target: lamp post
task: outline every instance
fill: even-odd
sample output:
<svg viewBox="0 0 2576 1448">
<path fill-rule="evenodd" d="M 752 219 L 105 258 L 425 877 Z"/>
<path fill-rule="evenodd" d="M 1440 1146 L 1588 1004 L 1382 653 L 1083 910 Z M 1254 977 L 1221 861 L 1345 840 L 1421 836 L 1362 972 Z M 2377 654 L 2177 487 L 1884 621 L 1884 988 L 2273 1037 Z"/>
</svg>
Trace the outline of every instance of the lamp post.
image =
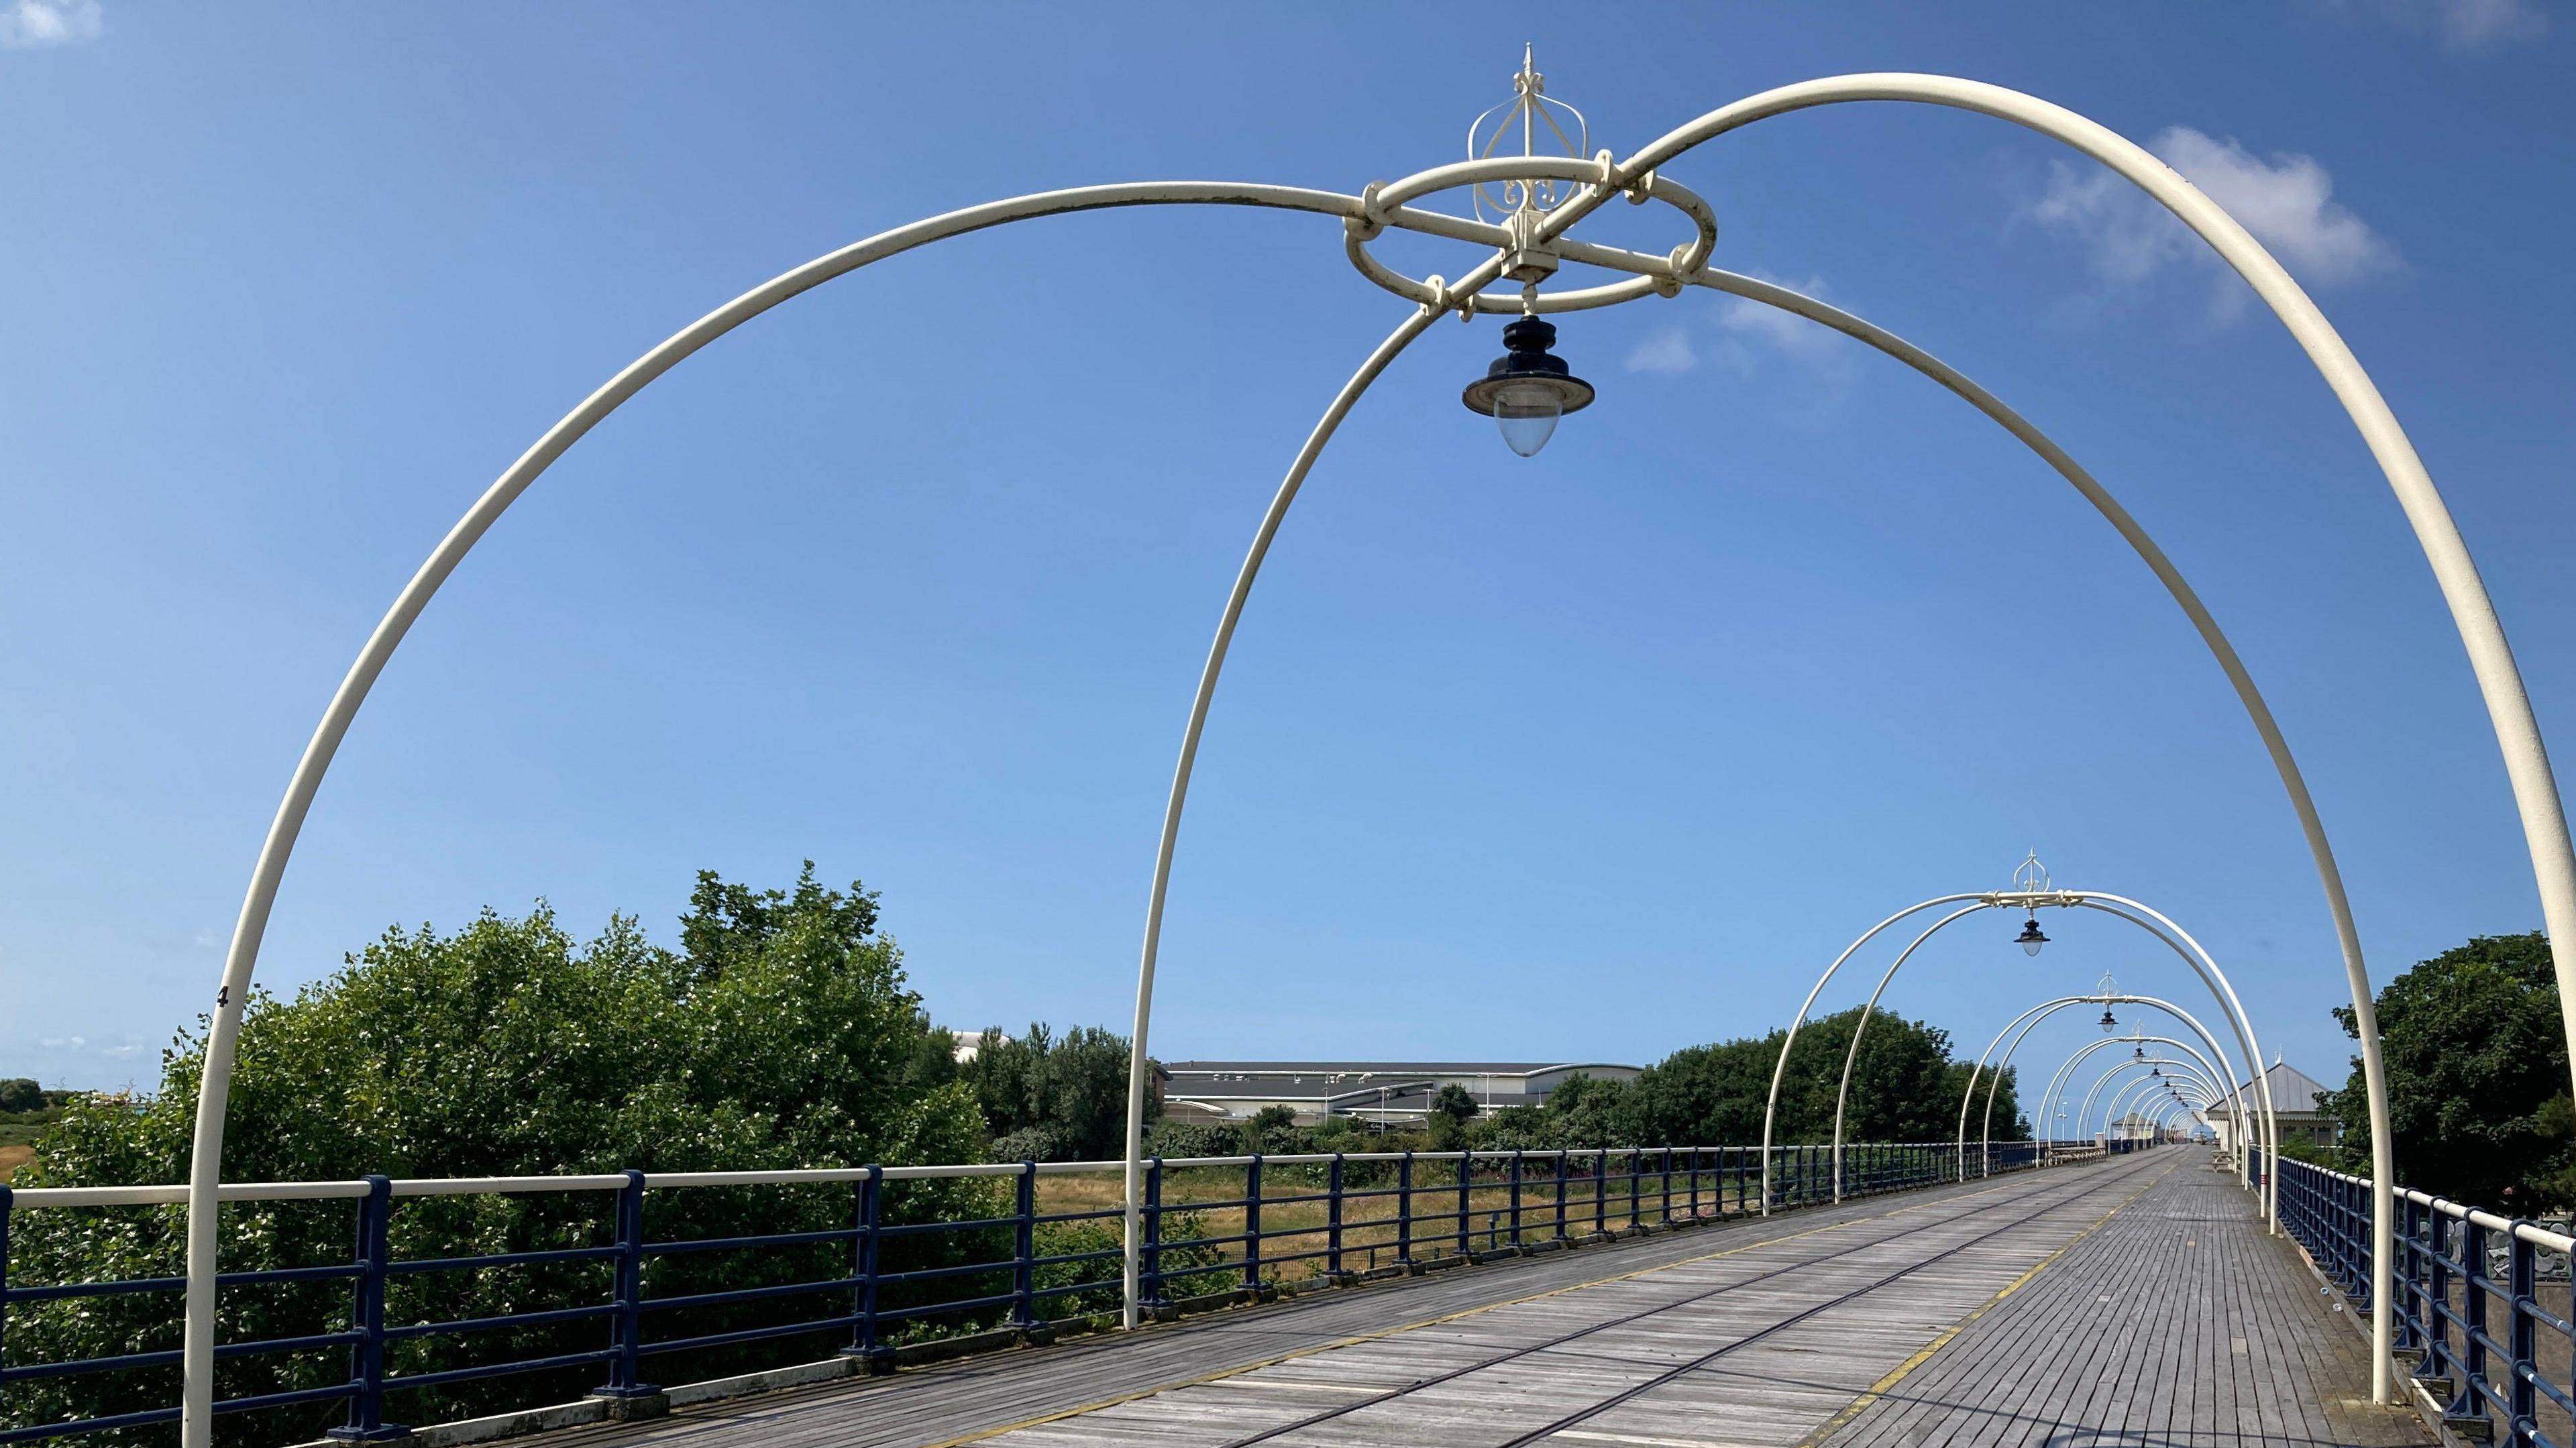
<svg viewBox="0 0 2576 1448">
<path fill-rule="evenodd" d="M 2272 762 L 2309 846 L 2344 964 L 2372 1112 L 2374 1395 L 2390 1398 L 2392 1204 L 2385 1087 L 2370 982 L 2339 868 L 2310 793 L 2278 723 L 2233 645 L 2167 554 L 2097 479 L 2028 420 L 1932 353 L 1859 317 L 1771 283 L 1714 267 L 1715 211 L 1663 172 L 1687 153 L 1742 128 L 1815 107 L 1897 101 L 1993 116 L 2069 146 L 2140 189 L 2208 243 L 2281 320 L 2355 424 L 2409 520 L 2468 653 L 2512 786 L 2551 940 L 2567 1037 L 2576 1046 L 2576 855 L 2538 726 L 2491 601 L 2442 498 L 2368 374 L 2305 292 L 2240 223 L 2146 150 L 2074 112 L 2002 87 L 1941 76 L 1889 73 L 1843 76 L 1785 85 L 1711 110 L 1622 159 L 1583 140 L 1539 155 L 1540 125 L 1566 140 L 1526 60 L 1515 95 L 1523 155 L 1486 153 L 1349 194 L 1256 183 L 1147 182 L 1073 188 L 996 201 L 907 224 L 833 251 L 760 284 L 674 333 L 596 389 L 515 460 L 462 516 L 401 590 L 345 674 L 303 750 L 261 844 L 210 1009 L 190 1156 L 181 1439 L 184 1448 L 212 1443 L 219 1192 L 230 1087 L 242 1020 L 274 902 L 309 811 L 349 727 L 424 608 L 511 505 L 592 428 L 694 352 L 773 307 L 886 258 L 970 232 L 1107 206 L 1244 205 L 1322 215 L 1341 222 L 1345 255 L 1366 279 L 1408 302 L 1409 311 L 1337 392 L 1289 465 L 1226 600 L 1194 693 L 1166 806 L 1148 894 L 1132 1045 L 1126 1177 L 1126 1319 L 1136 1321 L 1142 1112 L 1148 1090 L 1150 1001 L 1177 834 L 1212 698 L 1249 593 L 1284 518 L 1325 446 L 1368 387 L 1441 316 L 1515 313 L 1528 319 L 1705 288 L 1797 314 L 1852 337 L 1924 374 L 2002 426 L 2077 490 L 2125 540 L 2181 609 L 2229 681 Z M 1591 213 L 1618 198 L 1666 205 L 1690 224 L 1685 240 L 1662 255 L 1601 245 L 1569 234 Z M 1454 281 L 1395 273 L 1367 250 L 1389 227 L 1465 243 L 1488 254 Z M 1551 205 L 1516 205 L 1496 222 L 1459 216 L 1411 204 L 1440 191 L 1498 186 L 1536 192 Z M 1624 280 L 1543 293 L 1540 284 L 1567 261 L 1618 273 Z M 1496 422 L 1525 441 L 1544 418 L 1509 415 L 1495 387 Z M 1485 294 L 1506 277 L 1523 283 L 1519 301 Z M 1576 393 L 1556 396 L 1561 417 Z M 1546 346 L 1506 348 L 1546 356 Z"/>
</svg>

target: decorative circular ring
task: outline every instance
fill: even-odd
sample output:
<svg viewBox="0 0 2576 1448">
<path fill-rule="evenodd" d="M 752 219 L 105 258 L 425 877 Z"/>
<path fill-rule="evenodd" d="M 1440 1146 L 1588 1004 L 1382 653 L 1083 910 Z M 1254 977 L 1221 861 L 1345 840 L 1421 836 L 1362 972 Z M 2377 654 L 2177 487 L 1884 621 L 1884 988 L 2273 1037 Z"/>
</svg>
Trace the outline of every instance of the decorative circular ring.
<svg viewBox="0 0 2576 1448">
<path fill-rule="evenodd" d="M 1407 203 L 1428 194 L 1502 180 L 1531 178 L 1569 181 L 1641 203 L 1650 196 L 1681 211 L 1694 223 L 1695 235 L 1672 251 L 1667 274 L 1635 277 L 1601 285 L 1538 295 L 1527 309 L 1544 314 L 1612 306 L 1649 295 L 1674 296 L 1699 279 L 1713 252 L 1718 233 L 1717 217 L 1706 199 L 1652 171 L 1622 183 L 1606 158 L 1501 157 L 1446 164 L 1388 183 L 1372 183 L 1362 192 L 1370 207 L 1368 223 L 1345 225 L 1345 251 L 1359 273 L 1380 287 L 1434 311 L 1457 309 L 1462 313 L 1519 314 L 1526 309 L 1519 295 L 1456 297 L 1442 278 L 1413 279 L 1377 261 L 1367 247 L 1388 225 L 1423 231 L 1405 221 Z M 1498 248 L 1514 244 L 1507 229 L 1478 222 L 1443 227 L 1443 233 L 1476 232 Z"/>
</svg>

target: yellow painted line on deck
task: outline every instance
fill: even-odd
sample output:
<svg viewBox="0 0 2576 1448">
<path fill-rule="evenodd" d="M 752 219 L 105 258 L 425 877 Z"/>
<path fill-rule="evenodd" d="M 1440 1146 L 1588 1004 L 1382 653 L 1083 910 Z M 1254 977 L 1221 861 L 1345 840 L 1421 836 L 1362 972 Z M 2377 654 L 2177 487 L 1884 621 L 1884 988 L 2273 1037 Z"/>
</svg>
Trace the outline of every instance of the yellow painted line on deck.
<svg viewBox="0 0 2576 1448">
<path fill-rule="evenodd" d="M 2048 1267 L 2168 1175 L 2175 1168 L 2168 1166 L 2042 1259 L 1872 1385 L 1836 1415 L 1800 1439 L 1792 1448 L 1814 1448 L 1845 1426 L 1936 1355 L 1974 1322 L 2036 1279 Z"/>
</svg>

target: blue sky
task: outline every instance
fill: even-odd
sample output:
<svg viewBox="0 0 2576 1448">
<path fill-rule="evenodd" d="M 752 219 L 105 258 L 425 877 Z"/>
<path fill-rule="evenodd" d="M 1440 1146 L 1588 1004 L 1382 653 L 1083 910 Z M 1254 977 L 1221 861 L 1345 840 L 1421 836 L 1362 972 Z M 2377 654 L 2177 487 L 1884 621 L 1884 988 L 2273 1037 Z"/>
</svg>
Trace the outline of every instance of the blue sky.
<svg viewBox="0 0 2576 1448">
<path fill-rule="evenodd" d="M 85 1087 L 153 1080 L 157 1048 L 208 1000 L 262 829 L 328 693 L 392 594 L 464 506 L 559 413 L 650 344 L 746 286 L 860 235 L 990 197 L 1095 181 L 1214 176 L 1351 189 L 1456 157 L 1468 117 L 1506 97 L 1521 45 L 1616 150 L 1766 85 L 1849 70 L 1940 70 L 2033 90 L 2149 143 L 2245 214 L 2323 302 L 2410 427 L 2487 573 L 2563 765 L 2576 738 L 2576 578 L 2569 574 L 2571 21 L 2523 0 L 2222 7 L 1421 7 L 1398 16 L 1306 7 L 451 6 L 409 11 L 0 0 L 0 728 L 0 1071 Z M 1698 295 L 1564 319 L 1559 347 L 1602 397 L 1526 463 L 1455 399 L 1500 345 L 1492 323 L 1436 328 L 1369 394 L 1315 474 L 1256 593 L 1213 717 L 1173 886 L 1157 1054 L 1644 1059 L 1779 1023 L 1850 936 L 1913 898 L 1996 885 L 2035 847 L 2064 883 L 2140 896 L 2182 919 L 2234 970 L 2268 1047 L 2339 1081 L 2342 972 L 2295 822 L 2221 676 L 2149 576 L 2064 484 L 1959 402 L 1859 346 Z M 307 982 L 388 927 L 550 902 L 578 934 L 625 910 L 667 939 L 694 873 L 866 880 L 943 1023 L 1125 1022 L 1160 804 L 1200 656 L 1257 515 L 1313 417 L 1402 306 L 1355 275 L 1322 218 L 1196 210 L 1094 214 L 981 233 L 840 281 L 744 328 L 651 388 L 561 462 L 467 562 L 385 675 L 325 786 L 278 905 L 261 980 Z M 2062 152 L 1996 121 L 1917 108 L 1856 105 L 1764 122 L 1669 168 L 1720 210 L 1719 264 L 1819 291 L 1947 356 L 2050 431 L 2126 499 L 2203 590 L 2274 700 L 2340 847 L 2378 979 L 2472 934 L 2536 929 L 2539 910 L 2501 768 L 2457 640 L 2399 512 L 2328 393 L 2237 282 Z M 1979 1044 L 2023 1005 L 2098 978 L 2185 999 L 2180 969 L 2107 923 L 2050 920 L 2058 945 L 2026 961 L 2002 919 L 1957 928 L 1887 998 Z M 1664 250 L 1673 218 L 1619 207 L 1585 234 Z M 1399 237 L 1386 254 L 1418 272 L 1466 270 L 1466 249 Z M 2049 1067 L 2088 1029 L 2072 1020 L 2030 1050 Z"/>
</svg>

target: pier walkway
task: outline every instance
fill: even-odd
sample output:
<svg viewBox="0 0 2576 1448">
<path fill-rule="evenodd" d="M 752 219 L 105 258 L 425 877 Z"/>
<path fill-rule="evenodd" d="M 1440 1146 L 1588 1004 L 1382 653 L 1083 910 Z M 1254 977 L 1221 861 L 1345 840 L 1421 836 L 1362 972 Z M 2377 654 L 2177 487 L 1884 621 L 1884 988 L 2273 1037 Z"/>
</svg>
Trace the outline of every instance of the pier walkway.
<svg viewBox="0 0 2576 1448">
<path fill-rule="evenodd" d="M 1661 1448 L 1952 1448 L 2029 1444 L 2207 1448 L 2278 1444 L 2400 1448 L 2432 1441 L 2412 1413 L 2369 1404 L 2366 1347 L 2285 1239 L 2266 1236 L 2238 1191 L 2199 1149 L 2167 1148 L 2111 1160 L 1641 1239 L 1215 1315 L 1167 1326 L 809 1389 L 703 1404 L 652 1422 L 581 1427 L 540 1437 L 543 1448 L 919 1448 L 987 1441 L 1001 1448 L 1248 1448 L 1248 1444 L 1493 1448 L 1543 1442 Z"/>
</svg>

